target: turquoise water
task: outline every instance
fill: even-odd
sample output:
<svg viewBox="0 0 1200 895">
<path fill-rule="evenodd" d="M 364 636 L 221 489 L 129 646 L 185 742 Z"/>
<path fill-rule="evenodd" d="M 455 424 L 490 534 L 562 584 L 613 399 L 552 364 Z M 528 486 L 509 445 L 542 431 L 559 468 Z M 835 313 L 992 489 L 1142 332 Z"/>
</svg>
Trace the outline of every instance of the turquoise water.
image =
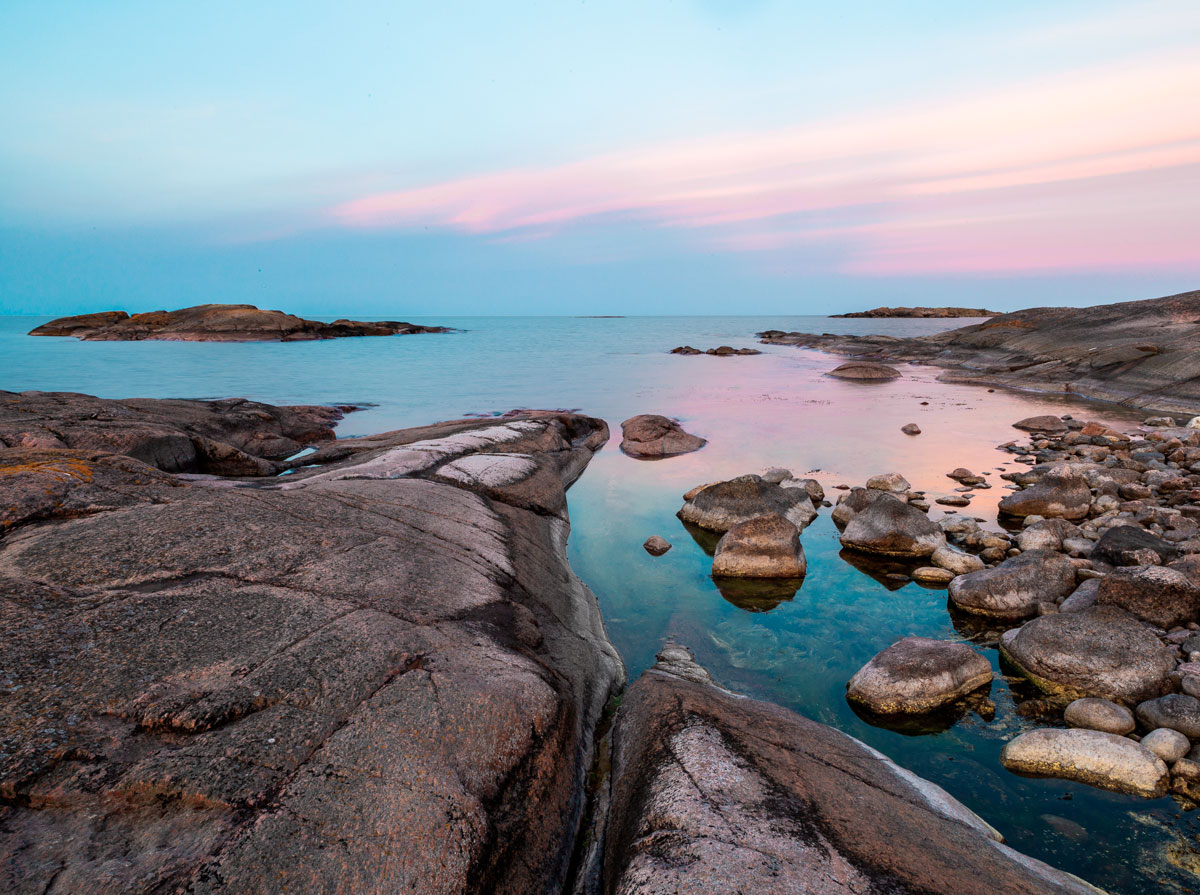
<svg viewBox="0 0 1200 895">
<path fill-rule="evenodd" d="M 928 333 L 962 321 L 846 320 L 775 316 L 670 318 L 469 318 L 413 319 L 462 327 L 463 333 L 286 344 L 121 343 L 29 338 L 23 333 L 48 318 L 0 317 L 0 388 L 83 391 L 108 397 L 247 397 L 277 403 L 370 403 L 370 409 L 348 416 L 338 429 L 344 437 L 523 406 L 577 409 L 607 419 L 616 436 L 570 492 L 572 565 L 599 597 L 611 636 L 633 677 L 650 663 L 665 636 L 687 643 L 718 680 L 730 687 L 772 700 L 846 731 L 943 786 L 1000 830 L 1012 845 L 1116 893 L 1188 892 L 1200 879 L 1177 865 L 1193 861 L 1200 825 L 1172 799 L 1145 801 L 1059 781 L 1026 780 L 1007 773 L 999 764 L 999 749 L 1013 734 L 1038 724 L 1020 714 L 1035 705 L 1028 694 L 999 676 L 989 693 L 997 708 L 991 721 L 970 712 L 934 732 L 885 730 L 860 719 L 843 699 L 846 680 L 876 652 L 906 634 L 961 638 L 941 590 L 909 584 L 893 590 L 843 559 L 827 510 L 802 536 L 810 571 L 798 593 L 774 601 L 722 596 L 709 577 L 710 558 L 675 517 L 683 492 L 698 484 L 778 465 L 819 478 L 832 500 L 838 483 L 859 484 L 872 474 L 896 470 L 933 497 L 952 493 L 956 484 L 943 474 L 958 465 L 988 473 L 993 489 L 979 492 L 969 512 L 995 525 L 995 504 L 1005 492 L 997 470 L 1014 468 L 995 446 L 1020 435 L 1009 423 L 1037 412 L 1068 413 L 1115 422 L 1135 418 L 1116 409 L 1060 398 L 937 383 L 930 368 L 906 368 L 900 381 L 867 385 L 824 378 L 837 359 L 784 346 L 758 346 L 752 335 L 762 329 L 909 334 Z M 658 462 L 636 461 L 617 451 L 620 420 L 645 411 L 681 417 L 687 429 L 710 440 L 701 452 Z M 729 358 L 671 356 L 668 349 L 680 345 L 761 347 L 763 356 Z M 640 546 L 653 533 L 675 545 L 664 557 L 651 558 Z M 913 438 L 898 431 L 907 422 L 918 422 L 924 434 Z M 996 663 L 995 650 L 981 643 L 980 651 Z"/>
</svg>

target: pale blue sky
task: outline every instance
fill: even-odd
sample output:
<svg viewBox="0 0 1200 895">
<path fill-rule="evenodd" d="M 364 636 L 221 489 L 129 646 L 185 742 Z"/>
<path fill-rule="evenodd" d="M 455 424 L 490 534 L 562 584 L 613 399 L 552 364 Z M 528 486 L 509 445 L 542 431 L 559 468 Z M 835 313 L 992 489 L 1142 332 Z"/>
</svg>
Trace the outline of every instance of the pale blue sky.
<svg viewBox="0 0 1200 895">
<path fill-rule="evenodd" d="M 239 3 L 9 2 L 0 7 L 0 310 L 56 313 L 115 306 L 139 310 L 206 301 L 249 301 L 311 313 L 808 313 L 896 301 L 1022 305 L 1147 297 L 1200 284 L 1194 187 L 1200 165 L 1200 80 L 1190 62 L 1200 45 L 1200 17 L 1193 3 L 1011 2 L 1002 6 L 945 2 L 786 3 L 769 0 L 648 2 Z"/>
</svg>

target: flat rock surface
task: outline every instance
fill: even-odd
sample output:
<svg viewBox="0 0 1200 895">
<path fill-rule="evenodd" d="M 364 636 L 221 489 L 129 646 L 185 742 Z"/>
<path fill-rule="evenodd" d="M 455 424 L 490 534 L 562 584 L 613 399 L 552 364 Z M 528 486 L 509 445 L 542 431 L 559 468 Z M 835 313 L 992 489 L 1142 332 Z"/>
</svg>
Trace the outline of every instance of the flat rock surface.
<svg viewBox="0 0 1200 895">
<path fill-rule="evenodd" d="M 1165 297 L 1080 308 L 1034 308 L 996 316 L 984 322 L 928 336 L 913 338 L 772 332 L 758 333 L 763 342 L 814 348 L 833 353 L 885 361 L 919 362 L 949 368 L 943 379 L 1076 394 L 1137 407 L 1190 415 L 1200 403 L 1200 354 L 1194 349 L 1200 336 L 1200 290 Z"/>
<path fill-rule="evenodd" d="M 1001 762 L 1008 769 L 1019 773 L 1072 780 L 1103 788 L 1149 798 L 1161 797 L 1167 790 L 1169 778 L 1167 765 L 1150 749 L 1126 737 L 1094 730 L 1080 729 L 1048 729 L 1027 731 L 1007 743 L 1001 753 Z"/>
<path fill-rule="evenodd" d="M 71 456 L 37 474 L 91 477 L 72 499 L 89 501 L 90 512 L 16 521 L 0 542 L 0 892 L 156 893 L 553 891 L 562 884 L 575 838 L 595 724 L 624 672 L 605 636 L 595 599 L 569 570 L 564 490 L 608 436 L 602 420 L 547 412 L 496 423 L 456 422 L 366 440 L 342 463 L 260 483 L 203 480 L 184 485 L 131 458 Z"/>
<path fill-rule="evenodd" d="M 677 656 L 645 673 L 624 695 L 614 733 L 610 815 L 604 852 L 607 895 L 774 893 L 816 893 L 826 895 L 872 892 L 980 895 L 1095 892 L 1080 881 L 1003 846 L 991 828 L 938 787 L 902 769 L 856 740 L 777 706 L 732 694 L 707 682 L 707 675 L 686 671 L 699 667 Z"/>
<path fill-rule="evenodd" d="M 356 321 L 340 319 L 331 323 L 309 320 L 277 310 L 264 310 L 248 304 L 206 304 L 172 311 L 163 310 L 131 315 L 121 311 L 101 312 L 60 318 L 37 327 L 28 334 L 36 336 L 71 336 L 86 341 L 123 341 L 146 340 L 190 341 L 299 341 L 346 337 L 448 332 L 448 328 L 416 325 L 399 321 Z"/>
</svg>

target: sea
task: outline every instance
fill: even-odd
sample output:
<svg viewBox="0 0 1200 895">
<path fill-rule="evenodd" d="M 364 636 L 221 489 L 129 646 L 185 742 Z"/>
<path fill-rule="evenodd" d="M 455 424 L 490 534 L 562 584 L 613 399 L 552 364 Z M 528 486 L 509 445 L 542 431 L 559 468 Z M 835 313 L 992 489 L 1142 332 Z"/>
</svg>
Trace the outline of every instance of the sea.
<svg viewBox="0 0 1200 895">
<path fill-rule="evenodd" d="M 877 473 L 899 472 L 931 498 L 953 495 L 958 485 L 945 474 L 963 465 L 985 476 L 992 488 L 975 492 L 971 505 L 956 511 L 936 505 L 931 514 L 966 513 L 997 529 L 996 504 L 1007 491 L 1001 473 L 1023 468 L 999 446 L 1024 436 L 1010 425 L 1022 417 L 1050 413 L 1129 426 L 1144 415 L 1073 397 L 938 382 L 935 367 L 901 366 L 902 378 L 884 383 L 847 382 L 823 375 L 842 360 L 816 351 L 758 344 L 755 334 L 766 329 L 912 336 L 964 325 L 971 320 L 839 319 L 818 316 L 532 317 L 411 318 L 413 323 L 452 325 L 458 332 L 290 343 L 87 342 L 25 335 L 49 317 L 0 316 L 0 390 L 78 391 L 105 397 L 243 397 L 279 404 L 351 404 L 363 406 L 338 425 L 342 438 L 469 416 L 494 416 L 516 408 L 569 409 L 606 419 L 613 437 L 569 492 L 571 565 L 595 593 L 631 680 L 649 665 L 667 638 L 687 645 L 720 684 L 777 703 L 861 739 L 915 773 L 936 782 L 998 829 L 1010 845 L 1114 893 L 1186 893 L 1200 887 L 1200 826 L 1194 813 L 1170 797 L 1148 801 L 1065 781 L 1021 778 L 1000 766 L 1000 748 L 1019 732 L 1048 724 L 1038 695 L 1000 665 L 991 632 L 951 612 L 945 590 L 889 579 L 887 568 L 865 564 L 842 552 L 827 509 L 802 535 L 809 570 L 798 592 L 721 592 L 711 578 L 711 542 L 691 534 L 676 517 L 684 492 L 697 485 L 778 466 L 820 480 L 829 498 Z M 884 727 L 856 713 L 845 699 L 846 681 L 874 654 L 908 634 L 972 642 L 998 672 L 989 695 L 995 707 L 916 726 Z M 642 412 L 672 416 L 709 443 L 697 453 L 652 462 L 620 453 L 620 422 Z M 668 353 L 679 345 L 755 347 L 759 356 L 679 356 Z M 661 535 L 674 545 L 664 557 L 650 557 L 640 545 L 650 535 Z M 899 431 L 908 422 L 921 427 L 917 437 Z"/>
</svg>

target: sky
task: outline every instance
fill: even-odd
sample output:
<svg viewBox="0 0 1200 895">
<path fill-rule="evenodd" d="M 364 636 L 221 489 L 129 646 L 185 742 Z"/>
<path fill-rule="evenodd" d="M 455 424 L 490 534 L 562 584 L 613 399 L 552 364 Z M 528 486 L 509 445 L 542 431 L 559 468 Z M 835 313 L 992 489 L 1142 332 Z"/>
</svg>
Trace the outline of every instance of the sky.
<svg viewBox="0 0 1200 895">
<path fill-rule="evenodd" d="M 7 0 L 0 7 L 0 312 L 60 314 L 112 308 L 140 311 L 209 302 L 250 302 L 300 313 L 417 316 L 476 314 L 824 314 L 888 304 L 989 306 L 1001 310 L 1146 298 L 1200 288 L 1200 4 L 1195 0 L 963 3 L 940 0 L 809 2 L 777 0 L 579 0 L 480 2 L 86 2 Z"/>
</svg>

